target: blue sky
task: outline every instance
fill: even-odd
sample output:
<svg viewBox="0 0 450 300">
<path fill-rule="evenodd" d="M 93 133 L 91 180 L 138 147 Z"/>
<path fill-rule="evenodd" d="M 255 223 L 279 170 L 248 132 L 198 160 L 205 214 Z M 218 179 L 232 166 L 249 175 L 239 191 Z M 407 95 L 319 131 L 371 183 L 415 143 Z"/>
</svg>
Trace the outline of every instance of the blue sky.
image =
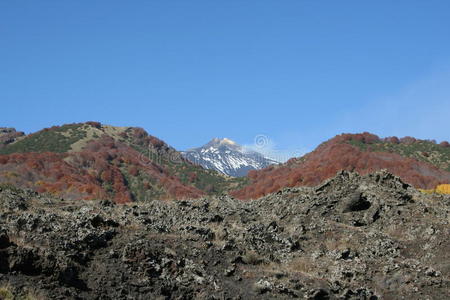
<svg viewBox="0 0 450 300">
<path fill-rule="evenodd" d="M 184 1 L 51 1 L 34 1 L 0 1 L 0 97 L 2 112 L 0 126 L 10 126 L 28 132 L 57 124 L 94 120 L 118 126 L 140 126 L 180 150 L 201 145 L 215 137 L 228 137 L 242 144 L 251 145 L 255 136 L 264 135 L 270 138 L 269 146 L 282 151 L 299 152 L 311 150 L 319 143 L 339 133 L 369 131 L 383 136 L 398 135 L 449 141 L 450 89 L 450 0 L 404 1 L 315 1 L 309 0 L 259 1 Z"/>
</svg>

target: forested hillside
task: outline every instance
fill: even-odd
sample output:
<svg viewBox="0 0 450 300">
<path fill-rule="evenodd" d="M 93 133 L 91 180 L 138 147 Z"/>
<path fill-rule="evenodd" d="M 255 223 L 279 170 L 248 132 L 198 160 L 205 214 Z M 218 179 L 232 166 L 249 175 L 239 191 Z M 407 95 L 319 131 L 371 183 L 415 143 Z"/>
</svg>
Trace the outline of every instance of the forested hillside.
<svg viewBox="0 0 450 300">
<path fill-rule="evenodd" d="M 242 189 L 232 192 L 233 195 L 241 199 L 257 198 L 270 193 L 275 192 L 284 187 L 305 186 L 314 186 L 331 177 L 341 170 L 356 171 L 362 174 L 366 174 L 380 170 L 385 169 L 418 188 L 431 189 L 442 183 L 450 183 L 450 146 L 448 142 L 437 144 L 433 141 L 421 140 L 409 137 L 402 138 L 392 137 L 382 139 L 375 135 L 368 133 L 360 134 L 345 134 L 339 135 L 319 145 L 314 151 L 299 158 L 294 158 L 279 166 L 272 166 L 262 170 L 249 172 L 248 177 L 251 183 Z"/>
</svg>

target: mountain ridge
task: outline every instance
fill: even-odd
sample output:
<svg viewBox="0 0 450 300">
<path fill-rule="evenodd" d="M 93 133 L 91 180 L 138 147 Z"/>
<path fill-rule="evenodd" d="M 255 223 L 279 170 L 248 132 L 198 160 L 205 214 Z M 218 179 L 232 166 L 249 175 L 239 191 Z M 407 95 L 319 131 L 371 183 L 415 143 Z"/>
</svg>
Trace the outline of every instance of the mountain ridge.
<svg viewBox="0 0 450 300">
<path fill-rule="evenodd" d="M 249 172 L 248 177 L 250 184 L 239 190 L 230 193 L 234 196 L 241 199 L 254 199 L 279 190 L 284 187 L 307 186 L 313 186 L 333 176 L 341 170 L 354 171 L 362 174 L 366 174 L 384 169 L 400 177 L 417 188 L 426 189 L 432 189 L 443 183 L 450 183 L 450 146 L 447 141 L 437 144 L 433 141 L 416 139 L 411 137 L 405 137 L 400 139 L 396 137 L 390 137 L 382 139 L 376 135 L 365 132 L 358 134 L 342 134 L 322 143 L 313 151 L 299 158 L 293 158 L 278 166 L 272 166 L 262 170 Z"/>
<path fill-rule="evenodd" d="M 371 133 L 351 134 L 342 134 L 322 143 L 313 151 L 301 157 L 293 158 L 282 164 L 272 164 L 261 170 L 244 168 L 250 164 L 239 156 L 254 155 L 253 162 L 259 163 L 267 159 L 260 154 L 251 152 L 229 139 L 214 138 L 204 146 L 189 151 L 200 156 L 202 150 L 206 158 L 215 159 L 230 152 L 239 154 L 233 164 L 221 166 L 223 171 L 226 167 L 248 173 L 245 177 L 232 177 L 220 173 L 213 169 L 217 164 L 205 169 L 194 159 L 186 157 L 186 152 L 179 152 L 161 140 L 147 133 L 144 129 L 136 127 L 117 127 L 90 121 L 50 127 L 27 135 L 12 128 L 0 128 L 0 183 L 8 183 L 16 186 L 71 199 L 113 199 L 119 203 L 157 199 L 185 199 L 227 193 L 240 199 L 254 199 L 287 187 L 318 185 L 341 170 L 354 171 L 365 174 L 385 169 L 417 188 L 431 190 L 442 184 L 450 184 L 450 146 L 448 142 L 437 143 L 429 140 L 421 140 L 410 137 L 399 138 L 395 137 L 381 138 Z"/>
<path fill-rule="evenodd" d="M 222 192 L 240 184 L 237 180 L 228 179 L 211 170 L 206 170 L 189 162 L 177 151 L 161 140 L 147 133 L 144 129 L 136 127 L 116 127 L 95 122 L 86 122 L 54 126 L 25 136 L 0 148 L 0 183 L 7 183 L 72 199 L 114 199 L 119 203 L 152 199 L 172 199 L 195 198 Z"/>
<path fill-rule="evenodd" d="M 188 149 L 188 150 L 181 152 L 184 157 L 195 164 L 200 165 L 207 169 L 212 169 L 233 177 L 239 177 L 246 176 L 250 170 L 254 170 L 261 169 L 274 164 L 278 164 L 278 162 L 265 156 L 259 152 L 248 149 L 227 138 L 213 138 L 211 141 L 200 147 Z"/>
</svg>

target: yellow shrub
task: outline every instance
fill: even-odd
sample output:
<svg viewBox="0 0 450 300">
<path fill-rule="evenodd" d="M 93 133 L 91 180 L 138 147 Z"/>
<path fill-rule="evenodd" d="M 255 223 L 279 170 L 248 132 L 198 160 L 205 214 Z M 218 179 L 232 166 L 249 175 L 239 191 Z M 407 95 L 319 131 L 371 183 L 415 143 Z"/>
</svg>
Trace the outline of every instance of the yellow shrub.
<svg viewBox="0 0 450 300">
<path fill-rule="evenodd" d="M 450 194 L 450 184 L 441 184 L 436 187 L 436 191 L 437 193 L 446 194 Z"/>
</svg>

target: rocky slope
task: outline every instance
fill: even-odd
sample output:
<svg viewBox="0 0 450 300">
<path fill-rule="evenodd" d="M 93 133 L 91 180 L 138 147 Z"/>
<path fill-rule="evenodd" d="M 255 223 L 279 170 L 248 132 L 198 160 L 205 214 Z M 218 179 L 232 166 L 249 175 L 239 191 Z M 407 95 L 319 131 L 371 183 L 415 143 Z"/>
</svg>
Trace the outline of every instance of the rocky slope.
<svg viewBox="0 0 450 300">
<path fill-rule="evenodd" d="M 278 162 L 266 157 L 260 153 L 246 149 L 235 142 L 226 138 L 221 139 L 215 138 L 202 147 L 190 149 L 182 153 L 185 158 L 194 163 L 203 166 L 204 168 L 218 171 L 226 175 L 237 177 L 246 176 L 249 171 L 262 169 L 274 164 L 278 164 Z"/>
<path fill-rule="evenodd" d="M 208 194 L 220 193 L 230 188 L 239 186 L 238 180 L 227 178 L 212 170 L 206 170 L 185 160 L 180 153 L 159 139 L 136 127 L 116 127 L 93 122 L 88 122 L 51 127 L 13 141 L 10 132 L 8 137 L 10 142 L 0 149 L 0 182 L 7 183 L 41 192 L 45 192 L 70 199 L 113 199 L 117 202 L 145 201 L 147 199 L 172 199 L 195 198 Z"/>
<path fill-rule="evenodd" d="M 285 187 L 304 186 L 313 186 L 333 176 L 340 170 L 356 171 L 362 174 L 366 174 L 384 169 L 400 177 L 406 182 L 413 185 L 417 188 L 432 189 L 438 185 L 450 183 L 450 145 L 446 142 L 437 145 L 434 141 L 420 140 L 409 137 L 400 139 L 393 137 L 382 139 L 375 135 L 368 133 L 361 134 L 342 134 L 319 145 L 314 151 L 299 158 L 293 158 L 286 163 L 278 166 L 271 166 L 262 170 L 249 172 L 250 184 L 242 189 L 233 192 L 232 195 L 242 199 L 257 198 Z"/>
<path fill-rule="evenodd" d="M 13 143 L 19 139 L 19 138 L 24 136 L 25 134 L 22 132 L 18 132 L 13 128 L 0 127 L 0 149 L 8 145 L 9 144 Z"/>
<path fill-rule="evenodd" d="M 3 186 L 0 192 L 0 286 L 12 294 L 55 299 L 331 299 L 448 299 L 450 295 L 450 255 L 449 196 L 422 194 L 389 173 L 382 172 L 364 176 L 342 171 L 334 178 L 318 186 L 287 189 L 255 201 L 243 202 L 227 197 L 209 197 L 188 201 L 154 201 L 131 205 L 117 205 L 109 201 L 69 201 Z"/>
</svg>

